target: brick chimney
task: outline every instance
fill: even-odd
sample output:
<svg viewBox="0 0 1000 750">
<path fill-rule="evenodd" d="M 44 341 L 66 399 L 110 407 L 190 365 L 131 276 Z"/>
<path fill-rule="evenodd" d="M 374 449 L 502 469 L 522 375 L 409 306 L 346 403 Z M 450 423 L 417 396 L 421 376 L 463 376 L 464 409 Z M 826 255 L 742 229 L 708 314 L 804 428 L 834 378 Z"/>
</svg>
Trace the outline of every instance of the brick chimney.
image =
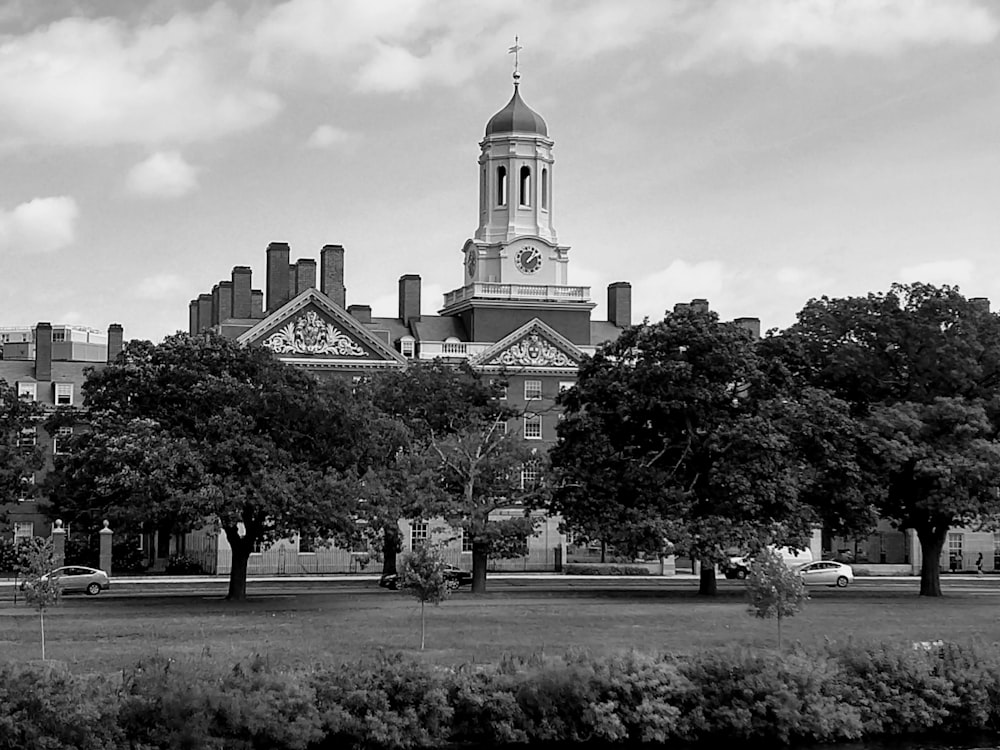
<svg viewBox="0 0 1000 750">
<path fill-rule="evenodd" d="M 412 321 L 419 321 L 421 317 L 421 276 L 413 274 L 407 274 L 400 277 L 399 282 L 399 319 L 404 325 L 408 325 Z"/>
<path fill-rule="evenodd" d="M 52 373 L 52 326 L 50 322 L 39 322 L 36 327 L 35 332 L 35 380 L 41 382 L 51 381 Z"/>
<path fill-rule="evenodd" d="M 337 305 L 342 308 L 346 308 L 346 289 L 344 285 L 344 264 L 345 248 L 340 245 L 325 245 L 321 250 L 320 257 L 321 261 L 320 268 L 320 291 L 328 297 Z"/>
<path fill-rule="evenodd" d="M 251 300 L 252 272 L 251 267 L 243 266 L 237 266 L 232 269 L 231 277 L 232 291 L 232 317 L 238 319 L 250 319 L 252 307 Z"/>
<path fill-rule="evenodd" d="M 233 317 L 232 311 L 233 285 L 232 281 L 220 281 L 218 285 L 219 294 L 218 299 L 218 308 L 219 324 Z"/>
<path fill-rule="evenodd" d="M 198 328 L 197 333 L 203 333 L 211 327 L 212 309 L 212 295 L 207 293 L 199 294 L 198 301 Z"/>
<path fill-rule="evenodd" d="M 108 349 L 107 360 L 109 364 L 114 363 L 121 352 L 123 348 L 123 328 L 121 324 L 115 323 L 111 323 L 108 329 Z"/>
<path fill-rule="evenodd" d="M 316 275 L 317 265 L 315 259 L 300 259 L 295 265 L 295 295 L 300 294 L 308 289 L 316 287 Z"/>
<path fill-rule="evenodd" d="M 676 314 L 687 311 L 691 309 L 691 303 L 676 303 L 673 307 L 673 312 Z"/>
<path fill-rule="evenodd" d="M 699 314 L 704 314 L 709 312 L 709 300 L 702 298 L 696 298 L 691 301 L 690 306 L 693 311 Z"/>
<path fill-rule="evenodd" d="M 269 314 L 274 312 L 290 299 L 289 278 L 289 263 L 290 249 L 288 243 L 273 242 L 268 245 L 266 252 L 266 307 Z"/>
<path fill-rule="evenodd" d="M 253 289 L 251 291 L 251 319 L 263 319 L 265 316 L 263 306 L 264 298 L 264 294 L 263 290 Z"/>
<path fill-rule="evenodd" d="M 618 327 L 623 328 L 631 325 L 631 285 L 627 282 L 613 282 L 607 287 L 608 301 L 608 321 Z"/>
<path fill-rule="evenodd" d="M 361 323 L 371 323 L 371 308 L 369 305 L 353 304 L 348 307 L 348 313 Z"/>
<path fill-rule="evenodd" d="M 759 318 L 753 317 L 742 317 L 734 319 L 734 324 L 748 331 L 754 340 L 761 339 L 761 322 Z"/>
<path fill-rule="evenodd" d="M 209 326 L 216 326 L 220 321 L 220 289 L 218 283 L 213 286 L 211 293 L 211 317 L 209 322 Z"/>
<path fill-rule="evenodd" d="M 989 298 L 985 297 L 974 297 L 967 300 L 980 311 L 989 314 L 991 305 Z"/>
<path fill-rule="evenodd" d="M 189 334 L 194 334 L 198 332 L 198 300 L 196 299 L 189 302 Z"/>
</svg>

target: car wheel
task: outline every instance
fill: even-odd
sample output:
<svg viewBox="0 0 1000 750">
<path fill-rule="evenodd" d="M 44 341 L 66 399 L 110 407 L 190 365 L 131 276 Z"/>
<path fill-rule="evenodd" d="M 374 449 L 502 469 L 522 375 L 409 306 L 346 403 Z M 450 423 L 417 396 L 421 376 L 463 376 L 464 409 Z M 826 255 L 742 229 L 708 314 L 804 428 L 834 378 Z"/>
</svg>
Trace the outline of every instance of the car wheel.
<svg viewBox="0 0 1000 750">
<path fill-rule="evenodd" d="M 849 581 L 846 576 L 838 576 L 836 583 L 837 587 L 844 588 L 848 586 Z"/>
<path fill-rule="evenodd" d="M 95 582 L 87 585 L 86 592 L 89 595 L 94 596 L 99 594 L 101 590 L 101 586 Z"/>
<path fill-rule="evenodd" d="M 741 570 L 737 570 L 735 574 L 735 578 L 741 580 L 745 579 L 747 576 L 747 571 L 740 569 Z"/>
</svg>

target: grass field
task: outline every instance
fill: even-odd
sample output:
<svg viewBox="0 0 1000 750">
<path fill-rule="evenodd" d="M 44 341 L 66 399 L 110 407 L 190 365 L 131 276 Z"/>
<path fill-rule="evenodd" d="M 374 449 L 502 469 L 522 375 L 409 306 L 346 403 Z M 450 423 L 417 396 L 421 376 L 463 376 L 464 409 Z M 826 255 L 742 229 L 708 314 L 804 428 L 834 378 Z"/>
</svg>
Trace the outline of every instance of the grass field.
<svg viewBox="0 0 1000 750">
<path fill-rule="evenodd" d="M 115 671 L 153 652 L 172 657 L 210 657 L 230 662 L 260 653 L 276 664 L 305 665 L 319 661 L 351 661 L 383 649 L 419 654 L 419 605 L 404 593 L 378 591 L 265 597 L 235 605 L 211 597 L 115 598 L 68 597 L 46 614 L 47 656 L 80 671 Z M 681 652 L 733 643 L 765 647 L 775 646 L 775 623 L 749 617 L 740 591 L 731 588 L 708 600 L 686 591 L 559 593 L 520 591 L 475 596 L 463 591 L 437 608 L 428 607 L 427 649 L 420 657 L 445 664 L 495 661 L 507 655 L 557 654 L 572 648 L 602 654 L 631 649 Z M 989 594 L 952 595 L 939 599 L 922 599 L 911 593 L 824 590 L 816 592 L 802 613 L 784 624 L 785 643 L 858 640 L 881 640 L 906 643 L 935 640 L 1000 642 L 1000 596 Z M 0 659 L 29 662 L 40 657 L 38 614 L 34 610 L 8 602 L 0 603 Z"/>
</svg>

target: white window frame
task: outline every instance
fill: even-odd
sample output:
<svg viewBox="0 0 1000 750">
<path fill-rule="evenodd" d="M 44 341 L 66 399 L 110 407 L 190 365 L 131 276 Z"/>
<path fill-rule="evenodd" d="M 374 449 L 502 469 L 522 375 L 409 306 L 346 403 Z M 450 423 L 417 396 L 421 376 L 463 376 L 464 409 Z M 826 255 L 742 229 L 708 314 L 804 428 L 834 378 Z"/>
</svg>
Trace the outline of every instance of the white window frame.
<svg viewBox="0 0 1000 750">
<path fill-rule="evenodd" d="M 412 521 L 410 527 L 410 547 L 411 551 L 414 549 L 415 543 L 417 544 L 428 541 L 429 537 L 429 530 L 427 522 L 423 521 Z"/>
<path fill-rule="evenodd" d="M 60 449 L 60 444 L 64 442 L 67 438 L 72 438 L 73 432 L 73 428 L 70 426 L 60 426 L 53 437 L 52 442 L 52 450 L 54 455 L 64 455 L 68 453 L 68 451 Z"/>
<path fill-rule="evenodd" d="M 34 521 L 18 521 L 14 523 L 13 536 L 15 543 L 20 539 L 30 539 L 34 537 Z"/>
<path fill-rule="evenodd" d="M 415 339 L 410 336 L 405 336 L 400 339 L 400 353 L 407 358 L 413 358 L 415 355 Z"/>
<path fill-rule="evenodd" d="M 471 537 L 464 528 L 461 531 L 461 552 L 464 554 L 471 554 L 473 551 L 473 543 Z"/>
<path fill-rule="evenodd" d="M 527 401 L 534 400 L 538 400 L 542 398 L 542 381 L 534 379 L 526 379 L 524 382 L 524 399 Z"/>
<path fill-rule="evenodd" d="M 30 427 L 28 428 L 23 428 L 19 437 L 18 438 L 18 447 L 25 448 L 37 446 L 37 427 Z"/>
<path fill-rule="evenodd" d="M 73 405 L 74 397 L 74 389 L 72 383 L 54 383 L 54 402 L 56 406 L 69 406 Z"/>
<path fill-rule="evenodd" d="M 537 461 L 530 461 L 523 463 L 520 472 L 520 490 L 529 489 L 537 485 L 541 479 L 541 471 Z M 525 480 L 532 479 L 530 484 Z"/>
<path fill-rule="evenodd" d="M 540 414 L 526 413 L 523 418 L 523 437 L 527 440 L 542 440 L 542 417 Z"/>
<path fill-rule="evenodd" d="M 17 393 L 19 398 L 21 398 L 32 401 L 37 401 L 37 383 L 33 382 L 17 382 Z"/>
</svg>

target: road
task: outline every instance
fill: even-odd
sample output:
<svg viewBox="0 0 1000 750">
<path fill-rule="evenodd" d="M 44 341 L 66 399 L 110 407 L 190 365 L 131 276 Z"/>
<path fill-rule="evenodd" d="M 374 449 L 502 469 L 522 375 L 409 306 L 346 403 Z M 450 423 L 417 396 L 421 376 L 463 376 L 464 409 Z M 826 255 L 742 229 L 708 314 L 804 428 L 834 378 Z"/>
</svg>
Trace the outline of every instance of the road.
<svg viewBox="0 0 1000 750">
<path fill-rule="evenodd" d="M 493 574 L 488 579 L 488 593 L 497 595 L 542 596 L 593 596 L 649 598 L 654 597 L 674 598 L 696 593 L 698 584 L 694 576 L 681 574 L 673 577 L 650 577 L 529 575 Z M 247 588 L 249 596 L 302 596 L 319 594 L 372 595 L 393 595 L 378 587 L 376 576 L 324 576 L 249 579 Z M 137 598 L 225 596 L 229 582 L 223 577 L 185 578 L 165 578 L 113 578 L 111 590 L 101 593 L 101 598 Z M 837 596 L 849 598 L 917 594 L 920 581 L 914 577 L 862 577 L 845 590 L 828 587 L 811 587 L 810 594 L 815 597 Z M 1000 596 L 1000 576 L 949 576 L 941 576 L 944 595 Z M 719 578 L 718 587 L 720 596 L 742 596 L 743 582 Z M 12 582 L 0 582 L 0 600 L 10 600 L 14 593 Z M 467 587 L 458 591 L 458 595 L 468 595 Z"/>
</svg>

